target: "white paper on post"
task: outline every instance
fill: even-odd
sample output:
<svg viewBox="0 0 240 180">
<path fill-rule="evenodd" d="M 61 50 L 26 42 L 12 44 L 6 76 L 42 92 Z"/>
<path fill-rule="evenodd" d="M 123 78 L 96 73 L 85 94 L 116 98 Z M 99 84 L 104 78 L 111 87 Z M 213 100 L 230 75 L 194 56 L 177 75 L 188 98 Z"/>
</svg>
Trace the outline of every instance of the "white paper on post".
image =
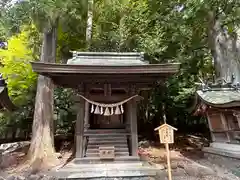
<svg viewBox="0 0 240 180">
<path fill-rule="evenodd" d="M 175 131 L 171 128 L 166 126 L 164 128 L 160 129 L 159 128 L 160 142 L 164 144 L 166 143 L 170 144 L 174 143 L 174 135 L 173 131 Z"/>
</svg>

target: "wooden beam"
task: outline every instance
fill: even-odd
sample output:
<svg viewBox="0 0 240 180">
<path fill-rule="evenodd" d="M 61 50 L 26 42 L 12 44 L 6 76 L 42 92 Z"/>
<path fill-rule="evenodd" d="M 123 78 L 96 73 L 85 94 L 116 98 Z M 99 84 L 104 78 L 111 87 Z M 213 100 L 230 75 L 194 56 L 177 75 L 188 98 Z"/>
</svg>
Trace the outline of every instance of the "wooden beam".
<svg viewBox="0 0 240 180">
<path fill-rule="evenodd" d="M 77 109 L 78 107 L 77 116 L 76 125 L 75 130 L 76 142 L 76 158 L 81 158 L 83 157 L 83 153 L 84 135 L 84 112 L 85 106 L 84 99 L 80 98 L 76 103 L 77 103 Z M 83 84 L 81 84 L 78 89 L 80 94 L 82 94 L 84 93 L 84 89 Z"/>
<path fill-rule="evenodd" d="M 231 142 L 230 136 L 228 132 L 227 133 L 228 128 L 226 119 L 225 115 L 221 112 L 220 114 L 220 118 L 223 126 L 223 128 L 226 132 L 225 133 L 227 137 L 227 142 Z"/>
<path fill-rule="evenodd" d="M 72 88 L 77 89 L 79 83 L 84 82 L 85 85 L 86 83 L 86 90 L 89 91 L 93 88 L 99 88 L 103 89 L 103 85 L 106 81 L 106 79 L 104 80 L 99 79 L 96 76 L 94 80 L 88 79 L 89 80 L 84 79 L 80 79 L 76 77 L 52 77 L 54 84 L 65 88 Z M 108 83 L 111 84 L 111 88 L 114 89 L 123 89 L 127 90 L 129 86 L 129 84 L 135 84 L 137 89 L 140 90 L 149 90 L 157 85 L 153 79 L 149 78 L 144 80 L 144 79 L 139 80 L 137 79 L 131 79 L 129 76 L 126 80 L 126 78 L 120 78 L 109 80 Z M 163 81 L 163 80 L 164 79 L 160 80 Z M 129 82 L 128 80 L 129 78 Z"/>
<path fill-rule="evenodd" d="M 73 84 L 74 85 L 78 84 L 82 82 L 87 83 L 93 83 L 91 82 L 98 83 L 106 83 L 113 84 L 117 82 L 122 83 L 137 83 L 145 83 L 152 86 L 155 85 L 155 82 L 163 80 L 165 80 L 165 78 L 160 76 L 161 75 L 153 75 L 149 74 L 149 75 L 140 74 L 138 75 L 117 75 L 113 76 L 99 75 L 91 75 L 93 76 L 87 75 L 71 75 L 67 76 L 59 75 L 48 76 L 50 77 L 58 84 L 60 83 L 65 84 L 69 84 L 69 85 Z"/>
<path fill-rule="evenodd" d="M 111 96 L 112 94 L 112 89 L 111 84 L 107 84 L 107 96 Z"/>
<path fill-rule="evenodd" d="M 234 132 L 238 132 L 239 134 L 240 130 L 214 130 L 211 132 L 216 133 L 221 133 L 232 132 L 230 133 Z"/>
<path fill-rule="evenodd" d="M 85 132 L 88 128 L 89 129 L 90 126 L 89 121 L 89 105 L 88 101 L 85 101 L 85 105 L 84 120 L 84 130 Z"/>
<path fill-rule="evenodd" d="M 59 64 L 47 63 L 35 62 L 31 62 L 34 71 L 41 74 L 46 73 L 51 73 L 72 74 L 130 74 L 143 73 L 147 74 L 151 73 L 162 74 L 168 74 L 168 76 L 176 73 L 180 70 L 179 69 L 180 64 L 173 63 L 163 64 L 152 64 L 146 65 L 128 66 L 130 65 L 122 66 L 101 66 L 93 65 L 95 66 L 83 65 L 79 65 Z"/>
<path fill-rule="evenodd" d="M 213 142 L 216 141 L 215 135 L 214 135 L 212 126 L 209 114 L 210 113 L 206 113 L 209 127 L 210 131 L 210 132 L 212 139 Z"/>
<path fill-rule="evenodd" d="M 131 140 L 131 151 L 132 156 L 137 156 L 138 154 L 137 155 L 138 145 L 138 140 L 137 123 L 137 106 L 136 101 L 132 100 L 128 103 L 128 109 L 130 121 Z"/>
<path fill-rule="evenodd" d="M 127 104 L 128 110 L 130 123 L 131 139 L 131 152 L 132 156 L 138 156 L 137 152 L 138 148 L 138 139 L 137 122 L 137 104 L 135 100 L 134 99 L 130 101 Z M 129 94 L 130 96 L 136 94 L 136 88 L 135 84 L 131 84 L 129 88 Z"/>
<path fill-rule="evenodd" d="M 90 95 L 88 96 L 87 97 L 87 98 L 93 101 L 100 102 L 110 102 L 108 103 L 118 102 L 129 98 L 130 97 L 132 96 L 126 95 L 114 95 L 114 94 L 110 96 L 107 97 L 107 98 L 103 96 L 99 95 L 88 94 Z M 139 96 L 135 98 L 135 101 L 139 101 L 143 99 L 143 97 Z"/>
<path fill-rule="evenodd" d="M 82 99 L 81 98 L 80 103 L 79 101 L 77 105 L 78 109 L 76 125 L 76 157 L 78 158 L 82 158 L 83 156 L 83 139 L 84 127 L 83 129 L 84 125 L 84 100 Z"/>
<path fill-rule="evenodd" d="M 238 111 L 232 111 L 233 115 L 234 116 L 235 116 L 238 122 L 238 126 L 240 130 L 240 112 Z"/>
<path fill-rule="evenodd" d="M 240 130 L 240 118 L 238 116 L 237 119 L 239 128 Z"/>
<path fill-rule="evenodd" d="M 109 84 L 105 83 L 104 86 L 104 96 L 107 97 L 111 96 L 111 84 Z"/>
<path fill-rule="evenodd" d="M 155 83 L 148 82 L 144 83 L 136 82 L 135 83 L 137 89 L 145 90 L 149 90 L 154 86 L 157 84 Z M 123 89 L 127 91 L 127 90 L 129 87 L 129 83 L 127 82 L 123 83 L 119 82 L 113 82 L 115 83 L 111 83 L 111 88 L 112 90 L 117 89 Z M 86 88 L 89 92 L 92 89 L 97 88 L 102 89 L 104 88 L 103 83 L 98 83 L 90 82 L 86 84 Z"/>
</svg>

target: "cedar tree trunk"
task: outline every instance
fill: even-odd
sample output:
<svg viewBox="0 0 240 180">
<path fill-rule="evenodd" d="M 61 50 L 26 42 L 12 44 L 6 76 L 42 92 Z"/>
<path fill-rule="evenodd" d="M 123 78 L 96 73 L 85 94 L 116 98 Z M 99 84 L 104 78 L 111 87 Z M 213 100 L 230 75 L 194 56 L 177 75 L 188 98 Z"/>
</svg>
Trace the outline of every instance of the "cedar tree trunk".
<svg viewBox="0 0 240 180">
<path fill-rule="evenodd" d="M 209 46 L 211 50 L 213 58 L 214 66 L 215 70 L 216 78 L 221 79 L 223 79 L 229 82 L 231 81 L 233 76 L 235 78 L 233 82 L 233 83 L 240 82 L 240 43 L 235 33 L 230 35 L 229 34 L 221 25 L 214 12 L 209 12 L 209 23 L 208 38 Z"/>
<path fill-rule="evenodd" d="M 32 129 L 32 136 L 31 143 L 28 154 L 28 158 L 30 159 L 30 163 L 37 165 L 40 169 L 42 165 L 52 165 L 48 162 L 56 162 L 57 159 L 55 154 L 53 130 L 53 93 L 54 89 L 53 84 L 50 78 L 39 75 L 38 79 L 37 92 L 35 102 L 35 107 L 33 124 Z M 45 62 L 55 62 L 56 54 L 56 28 L 53 28 L 49 31 L 44 30 L 41 57 L 40 61 Z"/>
<path fill-rule="evenodd" d="M 88 14 L 87 23 L 86 32 L 86 36 L 87 50 L 89 50 L 91 45 L 92 32 L 93 22 L 93 8 L 94 0 L 88 0 Z"/>
</svg>

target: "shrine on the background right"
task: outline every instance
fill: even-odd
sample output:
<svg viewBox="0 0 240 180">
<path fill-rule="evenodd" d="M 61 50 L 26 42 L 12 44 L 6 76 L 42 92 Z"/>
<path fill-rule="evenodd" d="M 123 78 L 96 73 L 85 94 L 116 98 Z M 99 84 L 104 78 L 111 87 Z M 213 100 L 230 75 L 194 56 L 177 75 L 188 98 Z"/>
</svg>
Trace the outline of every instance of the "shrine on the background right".
<svg viewBox="0 0 240 180">
<path fill-rule="evenodd" d="M 240 158 L 240 87 L 238 84 L 236 85 L 222 81 L 212 84 L 204 84 L 197 90 L 196 95 L 195 108 L 194 115 L 198 115 L 205 116 L 208 121 L 208 124 L 211 135 L 211 142 L 209 147 L 202 148 L 204 152 L 226 156 L 236 158 Z"/>
</svg>

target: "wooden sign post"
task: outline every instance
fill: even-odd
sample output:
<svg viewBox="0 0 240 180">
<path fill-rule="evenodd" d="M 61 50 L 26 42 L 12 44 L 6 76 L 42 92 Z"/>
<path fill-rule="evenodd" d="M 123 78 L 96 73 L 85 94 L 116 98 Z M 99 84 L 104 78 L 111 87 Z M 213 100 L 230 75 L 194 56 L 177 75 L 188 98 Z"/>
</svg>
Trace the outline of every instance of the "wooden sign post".
<svg viewBox="0 0 240 180">
<path fill-rule="evenodd" d="M 172 180 L 171 167 L 170 161 L 170 157 L 169 144 L 175 143 L 174 142 L 174 130 L 178 130 L 177 129 L 165 123 L 164 124 L 156 128 L 154 128 L 156 129 L 154 130 L 159 132 L 160 143 L 165 144 L 165 146 L 167 154 L 167 158 L 168 174 L 169 180 Z"/>
</svg>

